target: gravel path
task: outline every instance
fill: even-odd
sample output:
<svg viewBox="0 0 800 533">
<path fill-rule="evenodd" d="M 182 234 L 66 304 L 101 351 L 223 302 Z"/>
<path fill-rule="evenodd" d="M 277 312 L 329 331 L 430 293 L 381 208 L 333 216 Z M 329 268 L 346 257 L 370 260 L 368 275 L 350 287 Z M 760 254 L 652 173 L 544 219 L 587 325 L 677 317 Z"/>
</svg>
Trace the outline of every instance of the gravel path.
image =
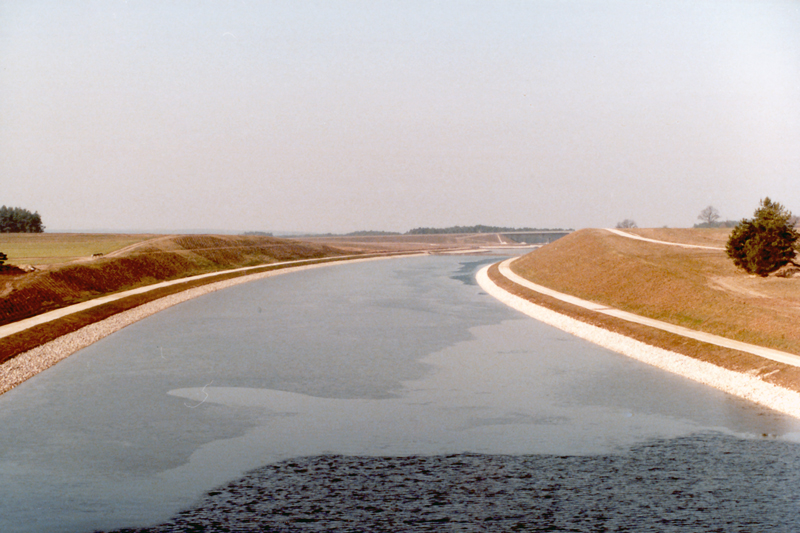
<svg viewBox="0 0 800 533">
<path fill-rule="evenodd" d="M 726 248 L 720 247 L 688 244 L 657 240 L 643 237 L 633 234 L 610 228 L 604 228 L 608 231 L 622 237 L 654 243 L 659 244 L 674 246 L 685 248 L 702 249 L 724 251 Z"/>
<path fill-rule="evenodd" d="M 18 355 L 0 366 L 0 394 L 4 393 L 20 384 L 72 354 L 131 324 L 170 307 L 205 294 L 233 286 L 282 274 L 338 264 L 384 259 L 384 257 L 368 258 L 329 262 L 291 267 L 244 276 L 200 286 L 153 301 L 97 322 Z"/>
<path fill-rule="evenodd" d="M 718 389 L 800 419 L 800 393 L 767 383 L 753 376 L 732 371 L 667 350 L 646 344 L 642 342 L 608 330 L 582 322 L 533 303 L 507 292 L 495 284 L 488 278 L 488 266 L 480 271 L 477 276 L 478 284 L 489 294 L 504 303 L 542 322 L 621 354 Z"/>
</svg>

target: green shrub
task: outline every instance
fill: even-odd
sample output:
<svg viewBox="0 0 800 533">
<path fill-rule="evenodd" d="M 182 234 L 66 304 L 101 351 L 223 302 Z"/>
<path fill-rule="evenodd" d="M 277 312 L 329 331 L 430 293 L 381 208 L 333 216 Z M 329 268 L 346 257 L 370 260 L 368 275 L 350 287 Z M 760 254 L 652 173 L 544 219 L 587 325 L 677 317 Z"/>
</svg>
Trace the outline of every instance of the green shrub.
<svg viewBox="0 0 800 533">
<path fill-rule="evenodd" d="M 750 273 L 765 276 L 787 264 L 794 263 L 795 251 L 795 243 L 800 236 L 794 228 L 791 212 L 778 203 L 766 198 L 761 201 L 761 206 L 756 210 L 752 219 L 743 219 L 732 231 L 726 246 L 726 252 L 736 266 Z"/>
</svg>

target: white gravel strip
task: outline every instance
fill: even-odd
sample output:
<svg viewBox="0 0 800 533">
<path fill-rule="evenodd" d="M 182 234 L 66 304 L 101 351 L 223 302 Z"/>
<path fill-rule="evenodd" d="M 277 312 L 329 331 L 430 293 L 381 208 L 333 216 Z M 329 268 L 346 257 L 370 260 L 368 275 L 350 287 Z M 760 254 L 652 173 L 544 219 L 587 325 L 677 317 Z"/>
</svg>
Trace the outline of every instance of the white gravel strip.
<svg viewBox="0 0 800 533">
<path fill-rule="evenodd" d="M 647 238 L 637 235 L 610 228 L 604 228 L 608 231 L 622 237 L 654 243 L 659 244 L 674 246 L 685 248 L 704 249 L 722 251 L 726 249 L 722 247 L 718 247 L 699 245 L 695 245 L 658 240 Z"/>
<path fill-rule="evenodd" d="M 477 281 L 481 288 L 500 301 L 535 319 L 583 339 L 629 357 L 715 388 L 800 419 L 800 393 L 767 383 L 754 376 L 736 372 L 674 352 L 646 344 L 642 342 L 596 326 L 588 324 L 535 304 L 502 289 L 488 278 L 488 265 L 477 274 Z"/>
<path fill-rule="evenodd" d="M 332 265 L 386 259 L 391 257 L 374 257 L 359 259 L 351 259 L 343 261 L 335 261 L 291 267 L 243 276 L 196 287 L 152 301 L 132 309 L 119 313 L 101 321 L 94 323 L 23 353 L 0 365 L 0 394 L 4 393 L 20 384 L 72 354 L 131 324 L 170 307 L 205 294 L 233 286 L 278 275 Z"/>
</svg>

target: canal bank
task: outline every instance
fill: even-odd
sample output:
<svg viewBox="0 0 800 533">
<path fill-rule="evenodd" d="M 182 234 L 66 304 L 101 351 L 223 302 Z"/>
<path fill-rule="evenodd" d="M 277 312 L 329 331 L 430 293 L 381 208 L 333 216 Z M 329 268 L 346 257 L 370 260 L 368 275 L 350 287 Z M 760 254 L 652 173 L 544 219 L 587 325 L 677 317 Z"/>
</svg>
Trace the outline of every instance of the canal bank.
<svg viewBox="0 0 800 533">
<path fill-rule="evenodd" d="M 0 338 L 51 324 L 107 305 L 139 297 L 147 298 L 149 294 L 157 294 L 161 290 L 172 290 L 173 294 L 148 301 L 117 313 L 64 334 L 22 353 L 0 364 L 0 395 L 10 390 L 76 352 L 129 325 L 178 304 L 212 292 L 282 274 L 345 263 L 353 263 L 397 257 L 409 257 L 417 254 L 393 254 L 367 257 L 347 256 L 341 258 L 292 261 L 282 263 L 237 269 L 196 276 L 162 283 L 108 296 L 0 327 Z"/>
<path fill-rule="evenodd" d="M 733 395 L 800 419 L 800 392 L 766 382 L 755 375 L 758 367 L 737 371 L 659 347 L 593 324 L 585 322 L 535 303 L 531 299 L 512 293 L 509 284 L 515 283 L 504 275 L 502 265 L 485 266 L 477 275 L 478 283 L 487 293 L 513 308 L 531 317 L 588 341 L 653 366 L 704 384 Z M 546 296 L 563 301 L 567 305 L 582 307 L 577 300 L 561 293 L 560 298 L 555 290 Z M 539 292 L 530 286 L 524 286 L 525 290 Z M 726 348 L 717 346 L 714 350 Z"/>
</svg>

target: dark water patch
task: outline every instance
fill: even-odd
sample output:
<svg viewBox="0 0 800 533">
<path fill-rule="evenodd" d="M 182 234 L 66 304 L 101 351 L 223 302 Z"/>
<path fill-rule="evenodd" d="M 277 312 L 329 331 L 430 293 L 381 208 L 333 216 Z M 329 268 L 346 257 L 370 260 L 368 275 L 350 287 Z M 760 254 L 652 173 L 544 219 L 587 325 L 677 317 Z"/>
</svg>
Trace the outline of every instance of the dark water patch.
<svg viewBox="0 0 800 533">
<path fill-rule="evenodd" d="M 460 281 L 466 285 L 477 285 L 476 277 L 476 273 L 484 266 L 498 261 L 498 257 L 495 256 L 491 257 L 486 257 L 476 261 L 470 261 L 462 262 L 460 268 L 450 276 L 452 279 Z"/>
<path fill-rule="evenodd" d="M 140 529 L 120 529 L 118 533 L 161 533 L 179 531 L 352 532 L 411 531 L 507 532 L 511 531 L 746 532 L 787 532 L 800 530 L 800 445 L 774 440 L 744 440 L 718 434 L 701 434 L 688 437 L 661 440 L 638 446 L 625 453 L 587 457 L 543 455 L 514 456 L 469 454 L 383 458 L 371 457 L 321 456 L 290 460 L 262 467 L 239 480 L 209 492 L 198 507 L 183 512 L 163 525 Z"/>
</svg>

